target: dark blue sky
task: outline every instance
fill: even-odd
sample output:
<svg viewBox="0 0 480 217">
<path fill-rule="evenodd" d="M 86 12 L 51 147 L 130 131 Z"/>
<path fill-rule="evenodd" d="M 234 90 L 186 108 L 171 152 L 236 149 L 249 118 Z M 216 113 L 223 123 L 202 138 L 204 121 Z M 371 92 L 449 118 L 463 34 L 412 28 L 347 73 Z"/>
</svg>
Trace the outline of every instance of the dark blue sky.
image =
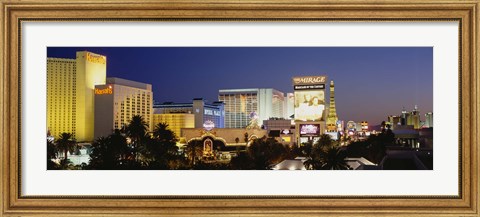
<svg viewBox="0 0 480 217">
<path fill-rule="evenodd" d="M 340 120 L 368 121 L 373 125 L 378 124 L 390 114 L 400 114 L 403 107 L 411 111 L 416 103 L 419 107 L 422 115 L 433 110 L 433 48 L 429 47 L 101 47 L 48 47 L 47 57 L 75 58 L 75 51 L 86 50 L 107 56 L 107 77 L 118 77 L 152 84 L 155 102 L 189 102 L 194 98 L 203 98 L 211 102 L 217 100 L 219 89 L 236 88 L 275 88 L 285 93 L 294 91 L 290 79 L 295 76 L 312 75 L 326 75 L 335 82 L 337 112 Z"/>
</svg>

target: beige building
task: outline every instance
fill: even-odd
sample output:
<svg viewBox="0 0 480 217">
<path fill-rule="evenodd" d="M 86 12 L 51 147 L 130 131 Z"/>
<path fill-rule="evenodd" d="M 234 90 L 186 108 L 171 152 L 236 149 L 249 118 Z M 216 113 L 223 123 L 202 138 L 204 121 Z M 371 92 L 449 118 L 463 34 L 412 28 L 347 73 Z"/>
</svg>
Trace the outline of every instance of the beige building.
<svg viewBox="0 0 480 217">
<path fill-rule="evenodd" d="M 95 86 L 95 117 L 94 121 L 95 125 L 95 131 L 94 135 L 96 139 L 101 136 L 108 136 L 116 129 L 121 129 L 129 123 L 133 116 L 138 115 L 142 116 L 145 121 L 148 125 L 148 131 L 153 131 L 153 96 L 151 84 L 147 84 L 113 77 L 111 78 L 107 78 L 106 84 Z"/>
<path fill-rule="evenodd" d="M 267 130 L 255 129 L 249 129 L 227 128 L 215 128 L 210 131 L 206 131 L 202 128 L 185 128 L 181 130 L 181 137 L 185 139 L 186 143 L 193 140 L 202 140 L 206 137 L 211 137 L 215 140 L 219 140 L 227 146 L 246 145 L 254 139 L 263 137 L 268 135 Z M 248 142 L 245 142 L 245 135 L 247 138 Z"/>
<path fill-rule="evenodd" d="M 47 128 L 52 136 L 57 137 L 63 132 L 72 133 L 77 141 L 93 141 L 94 125 L 94 86 L 100 84 L 105 84 L 106 74 L 106 57 L 104 56 L 85 51 L 80 51 L 76 53 L 76 59 L 47 58 Z"/>
<path fill-rule="evenodd" d="M 170 113 L 168 114 L 153 114 L 153 130 L 156 125 L 160 123 L 164 123 L 168 124 L 168 128 L 174 132 L 177 137 L 180 137 L 182 128 L 194 128 L 195 126 L 195 116 L 194 114 L 184 113 Z"/>
<path fill-rule="evenodd" d="M 254 112 L 258 115 L 261 122 L 270 118 L 285 118 L 285 113 L 284 111 L 285 107 L 284 103 L 285 97 L 283 92 L 270 88 L 252 88 L 250 89 L 229 89 L 219 90 L 218 100 L 225 103 L 225 128 L 245 128 L 251 119 L 250 115 Z"/>
</svg>

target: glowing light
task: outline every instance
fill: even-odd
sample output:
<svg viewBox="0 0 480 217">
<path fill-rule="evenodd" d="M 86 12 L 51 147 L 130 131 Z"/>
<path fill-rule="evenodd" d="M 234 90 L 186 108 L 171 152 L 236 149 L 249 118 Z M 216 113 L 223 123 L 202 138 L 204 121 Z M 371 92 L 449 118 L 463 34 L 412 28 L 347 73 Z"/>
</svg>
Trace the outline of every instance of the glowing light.
<svg viewBox="0 0 480 217">
<path fill-rule="evenodd" d="M 204 129 L 208 131 L 212 130 L 215 126 L 214 122 L 210 120 L 206 120 L 208 121 L 205 121 L 203 125 Z"/>
<path fill-rule="evenodd" d="M 112 88 L 111 87 L 110 85 L 108 88 L 102 89 L 95 88 L 95 94 L 97 95 L 112 94 L 113 92 Z"/>
</svg>

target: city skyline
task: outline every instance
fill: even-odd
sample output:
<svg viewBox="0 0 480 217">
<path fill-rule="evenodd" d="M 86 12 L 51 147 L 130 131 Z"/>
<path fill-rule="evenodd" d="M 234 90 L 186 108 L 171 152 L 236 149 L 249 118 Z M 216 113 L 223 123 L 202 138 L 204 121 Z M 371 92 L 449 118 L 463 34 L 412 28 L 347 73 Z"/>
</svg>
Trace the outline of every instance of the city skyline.
<svg viewBox="0 0 480 217">
<path fill-rule="evenodd" d="M 399 115 L 403 107 L 410 112 L 416 104 L 422 114 L 433 111 L 433 47 L 403 47 L 375 48 L 357 47 L 353 48 L 335 47 L 191 47 L 142 47 L 138 48 L 120 47 L 99 48 L 95 47 L 48 47 L 47 57 L 68 58 L 75 58 L 76 51 L 84 50 L 107 56 L 107 77 L 118 77 L 152 84 L 154 101 L 161 103 L 169 101 L 174 102 L 189 102 L 194 98 L 203 98 L 210 102 L 218 101 L 218 90 L 223 89 L 248 88 L 274 88 L 286 94 L 294 91 L 290 79 L 295 76 L 314 75 L 327 75 L 329 80 L 335 80 L 335 96 L 338 117 L 342 120 L 367 121 L 373 125 L 379 124 L 389 115 Z"/>
</svg>

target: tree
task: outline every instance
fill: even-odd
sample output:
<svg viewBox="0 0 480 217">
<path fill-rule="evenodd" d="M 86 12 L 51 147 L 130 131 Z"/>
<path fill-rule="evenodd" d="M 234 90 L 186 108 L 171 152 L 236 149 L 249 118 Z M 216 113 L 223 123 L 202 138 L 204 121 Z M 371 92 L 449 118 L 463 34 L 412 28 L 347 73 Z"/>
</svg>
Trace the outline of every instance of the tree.
<svg viewBox="0 0 480 217">
<path fill-rule="evenodd" d="M 144 145 L 144 141 L 147 136 L 146 133 L 147 133 L 148 125 L 145 121 L 142 116 L 138 115 L 134 115 L 136 116 L 133 116 L 129 123 L 125 128 L 126 133 L 129 138 L 130 138 L 132 142 L 131 143 L 133 151 L 133 157 L 136 162 L 138 159 L 137 152 L 142 149 L 146 149 L 142 146 Z"/>
<path fill-rule="evenodd" d="M 189 159 L 190 164 L 190 168 L 194 168 L 192 167 L 196 164 L 195 159 L 202 155 L 203 153 L 203 148 L 200 140 L 193 140 L 189 142 L 188 142 L 186 146 L 184 148 L 184 152 L 187 156 L 188 161 Z"/>
<path fill-rule="evenodd" d="M 316 143 L 314 147 L 324 149 L 322 150 L 327 150 L 334 145 L 334 141 L 332 140 L 330 135 L 326 134 L 322 134 L 319 139 Z"/>
<path fill-rule="evenodd" d="M 244 142 L 247 144 L 249 140 L 249 134 L 246 132 L 245 131 L 244 138 Z"/>
<path fill-rule="evenodd" d="M 73 138 L 73 135 L 70 133 L 62 133 L 59 137 L 56 142 L 57 144 L 57 149 L 62 152 L 64 152 L 64 161 L 67 162 L 68 154 L 68 152 L 72 152 L 75 150 L 76 142 Z"/>
<path fill-rule="evenodd" d="M 259 170 L 269 169 L 271 165 L 279 163 L 284 160 L 288 153 L 288 152 L 285 146 L 277 141 L 273 138 L 268 138 L 264 137 L 262 138 L 253 140 L 250 146 L 248 147 L 247 152 L 253 163 L 255 168 Z"/>
<path fill-rule="evenodd" d="M 148 139 L 146 145 L 147 149 L 145 154 L 149 160 L 149 167 L 156 169 L 169 169 L 170 165 L 177 165 L 175 162 L 175 164 L 171 161 L 177 161 L 178 153 L 178 148 L 176 144 L 178 140 L 174 132 L 168 129 L 168 124 L 164 123 L 160 123 L 155 126 L 153 133 L 153 139 Z"/>
<path fill-rule="evenodd" d="M 100 137 L 95 140 L 92 145 L 92 151 L 90 155 L 90 161 L 88 167 L 90 169 L 103 169 L 107 170 L 120 169 L 127 167 L 124 165 L 129 163 L 125 161 L 130 151 L 127 145 L 126 138 L 121 134 L 119 130 L 115 130 L 113 134 L 112 134 L 107 137 Z"/>
<path fill-rule="evenodd" d="M 51 160 L 58 158 L 57 157 L 57 153 L 58 151 L 55 145 L 52 141 L 48 140 L 47 141 L 47 169 L 49 170 L 58 169 L 59 165 L 56 163 Z"/>
<path fill-rule="evenodd" d="M 319 149 L 314 150 L 314 152 L 310 157 L 304 164 L 307 169 L 320 170 L 347 170 L 350 168 L 346 162 L 345 158 L 347 157 L 346 152 L 342 150 L 338 147 L 332 146 L 325 150 Z"/>
</svg>

